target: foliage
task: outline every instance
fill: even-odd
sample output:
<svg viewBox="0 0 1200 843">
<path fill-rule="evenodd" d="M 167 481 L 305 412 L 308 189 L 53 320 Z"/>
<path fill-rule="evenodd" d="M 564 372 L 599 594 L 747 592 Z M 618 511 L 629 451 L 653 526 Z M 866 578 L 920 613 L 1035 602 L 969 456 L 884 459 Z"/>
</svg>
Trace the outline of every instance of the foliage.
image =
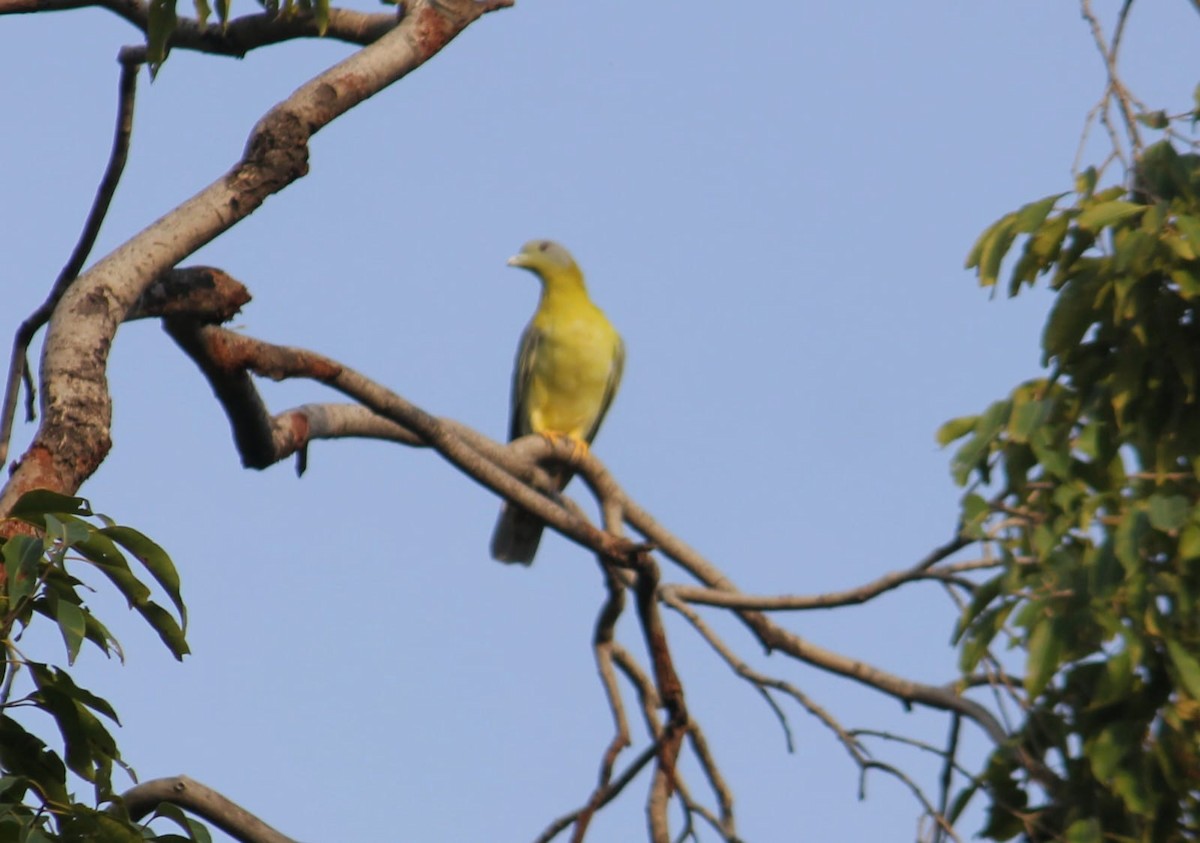
<svg viewBox="0 0 1200 843">
<path fill-rule="evenodd" d="M 1195 839 L 1200 819 L 1200 157 L 1180 154 L 1166 140 L 1145 150 L 1136 167 L 1136 187 L 1097 190 L 1094 169 L 1079 176 L 1073 202 L 1059 209 L 1065 194 L 1048 197 L 1005 216 L 984 233 L 967 259 L 985 286 L 999 283 L 1002 260 L 1021 236 L 1024 243 L 1007 276 L 1010 296 L 1044 276 L 1056 296 L 1041 339 L 1047 377 L 1027 381 L 979 415 L 950 421 L 938 434 L 943 443 L 962 440 L 952 463 L 956 481 L 970 486 L 963 502 L 963 528 L 971 538 L 987 542 L 1004 562 L 1002 572 L 981 586 L 961 618 L 958 635 L 962 671 L 973 674 L 982 662 L 999 665 L 991 650 L 999 643 L 1025 648 L 1024 678 L 1014 695 L 1023 707 L 1023 721 L 1008 744 L 993 752 L 984 780 L 993 802 L 984 835 L 992 839 L 1163 841 Z"/>
<path fill-rule="evenodd" d="M 119 643 L 84 601 L 85 584 L 68 570 L 68 565 L 88 564 L 105 576 L 155 631 L 178 660 L 189 651 L 184 636 L 186 612 L 175 567 L 165 551 L 141 533 L 93 513 L 85 499 L 39 490 L 23 495 L 9 516 L 25 524 L 27 534 L 18 532 L 0 544 L 3 561 L 3 588 L 0 592 L 0 634 L 5 650 L 0 689 L 0 840 L 208 840 L 205 829 L 180 815 L 167 817 L 179 823 L 189 836 L 156 836 L 128 818 L 112 785 L 113 766 L 129 771 L 105 722 L 120 723 L 110 703 L 76 684 L 65 669 L 29 657 L 17 645 L 36 616 L 54 621 L 63 639 L 68 667 L 73 664 L 86 640 L 107 655 L 122 655 Z M 51 717 L 61 736 L 62 752 L 56 751 L 17 719 L 17 709 L 29 709 Z M 170 599 L 175 614 L 151 600 L 151 590 L 129 564 L 130 555 Z M 70 792 L 69 773 L 94 786 L 94 806 L 81 802 Z M 21 672 L 32 688 L 22 697 L 12 695 Z"/>
</svg>

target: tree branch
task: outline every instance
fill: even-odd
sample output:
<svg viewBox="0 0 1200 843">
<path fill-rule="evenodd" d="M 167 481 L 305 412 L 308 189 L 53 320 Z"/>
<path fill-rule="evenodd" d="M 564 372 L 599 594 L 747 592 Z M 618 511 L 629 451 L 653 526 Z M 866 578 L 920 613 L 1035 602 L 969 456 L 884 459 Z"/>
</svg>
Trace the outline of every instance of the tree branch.
<svg viewBox="0 0 1200 843">
<path fill-rule="evenodd" d="M 132 819 L 137 822 L 146 817 L 164 802 L 174 804 L 195 814 L 243 843 L 298 843 L 268 825 L 216 791 L 190 778 L 181 775 L 171 778 L 157 779 L 140 784 L 124 793 L 121 798 Z"/>
<path fill-rule="evenodd" d="M 47 321 L 68 287 L 75 281 L 93 247 L 114 195 L 128 157 L 136 92 L 138 63 L 122 60 L 119 80 L 117 117 L 109 160 L 77 243 L 43 303 L 19 326 L 14 338 L 12 353 L 0 415 L 0 466 L 6 462 L 20 387 L 23 380 L 27 391 L 26 421 L 34 420 L 34 387 L 27 356 L 29 346 L 37 332 Z"/>
<path fill-rule="evenodd" d="M 851 589 L 819 595 L 781 595 L 759 596 L 719 589 L 677 585 L 664 586 L 675 597 L 688 602 L 721 607 L 767 611 L 820 609 L 861 604 L 910 582 L 922 579 L 944 579 L 940 576 L 930 577 L 929 570 L 933 565 L 972 543 L 969 539 L 959 537 L 948 542 L 911 567 L 890 573 L 873 581 Z"/>
<path fill-rule="evenodd" d="M 264 12 L 237 17 L 224 23 L 202 24 L 194 18 L 180 18 L 169 42 L 170 49 L 182 49 L 238 58 L 257 48 L 293 39 L 323 37 L 363 46 L 374 42 L 400 22 L 399 13 L 366 13 L 346 9 L 330 8 L 327 30 L 322 34 L 312 13 L 298 10 L 286 15 Z M 107 9 L 146 34 L 149 26 L 149 4 L 140 0 L 0 0 L 0 15 L 25 14 L 93 8 Z M 128 48 L 121 56 L 142 64 L 145 60 L 145 47 Z"/>
<path fill-rule="evenodd" d="M 308 138 L 330 122 L 427 61 L 472 22 L 488 11 L 510 6 L 513 0 L 413 0 L 399 25 L 374 42 L 308 82 L 265 115 L 251 133 L 242 159 L 225 175 L 126 242 L 69 286 L 51 317 L 43 354 L 42 376 L 42 422 L 31 445 L 17 465 L 0 496 L 0 513 L 6 512 L 24 491 L 40 487 L 71 493 L 100 465 L 110 448 L 111 403 L 106 380 L 107 354 L 118 327 L 150 284 L 177 263 L 253 212 L 264 200 L 308 172 Z"/>
</svg>

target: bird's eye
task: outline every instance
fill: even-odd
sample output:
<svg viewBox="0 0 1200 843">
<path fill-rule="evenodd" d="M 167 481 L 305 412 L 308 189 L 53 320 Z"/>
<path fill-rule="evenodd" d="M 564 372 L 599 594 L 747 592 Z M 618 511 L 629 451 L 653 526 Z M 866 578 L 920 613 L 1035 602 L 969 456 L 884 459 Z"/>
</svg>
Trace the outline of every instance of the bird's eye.
<svg viewBox="0 0 1200 843">
<path fill-rule="evenodd" d="M 542 252 L 546 252 L 551 244 L 547 241 L 543 241 L 538 244 L 538 250 Z"/>
</svg>

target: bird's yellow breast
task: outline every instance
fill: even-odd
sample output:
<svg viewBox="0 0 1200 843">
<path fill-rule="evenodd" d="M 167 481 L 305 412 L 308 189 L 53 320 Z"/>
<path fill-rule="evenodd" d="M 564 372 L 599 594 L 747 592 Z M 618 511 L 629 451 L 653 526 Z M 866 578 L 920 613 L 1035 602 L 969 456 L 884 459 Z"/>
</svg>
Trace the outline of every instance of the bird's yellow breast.
<svg viewBox="0 0 1200 843">
<path fill-rule="evenodd" d="M 556 432 L 584 440 L 600 415 L 613 372 L 619 339 L 615 331 L 600 311 L 589 303 L 588 307 L 572 308 L 577 312 L 556 314 L 551 318 L 535 318 L 533 325 L 542 335 L 530 375 L 526 407 L 530 431 L 536 433 Z"/>
</svg>

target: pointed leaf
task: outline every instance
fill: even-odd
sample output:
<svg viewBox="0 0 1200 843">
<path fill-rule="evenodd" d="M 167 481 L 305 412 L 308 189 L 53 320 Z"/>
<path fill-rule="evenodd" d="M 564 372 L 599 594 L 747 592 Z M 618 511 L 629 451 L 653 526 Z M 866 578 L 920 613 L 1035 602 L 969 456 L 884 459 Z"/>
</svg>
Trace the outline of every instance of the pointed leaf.
<svg viewBox="0 0 1200 843">
<path fill-rule="evenodd" d="M 182 660 L 190 651 L 183 632 L 170 613 L 157 604 L 149 601 L 145 604 L 137 607 L 137 610 L 157 633 L 163 642 L 178 660 Z"/>
<path fill-rule="evenodd" d="M 1088 819 L 1074 822 L 1067 828 L 1064 839 L 1064 843 L 1103 843 L 1103 836 L 1100 824 L 1096 819 Z"/>
<path fill-rule="evenodd" d="M 937 443 L 943 447 L 969 433 L 974 429 L 979 417 L 975 416 L 965 416 L 949 420 L 939 427 L 936 436 Z"/>
<path fill-rule="evenodd" d="M 9 605 L 14 611 L 22 600 L 31 596 L 37 586 L 38 570 L 41 563 L 44 546 L 41 541 L 25 535 L 17 535 L 7 540 L 3 546 L 4 567 L 7 580 Z"/>
<path fill-rule="evenodd" d="M 180 578 L 172 561 L 168 555 L 160 546 L 138 531 L 129 527 L 115 526 L 98 531 L 121 545 L 137 558 L 166 592 L 179 613 L 186 629 L 186 609 L 180 593 Z"/>
<path fill-rule="evenodd" d="M 93 514 L 88 500 L 81 497 L 67 496 L 45 489 L 36 489 L 25 493 L 13 506 L 9 514 L 40 526 L 40 516 L 48 512 L 72 514 L 82 516 L 89 516 Z M 38 516 L 38 520 L 30 522 L 30 516 Z"/>
<path fill-rule="evenodd" d="M 1059 200 L 1064 197 L 1067 193 L 1059 193 L 1025 205 L 1016 214 L 1016 230 L 1022 233 L 1031 234 L 1039 228 Z"/>
<path fill-rule="evenodd" d="M 1181 685 L 1193 699 L 1200 701 L 1200 661 L 1181 644 L 1173 639 L 1167 639 L 1166 644 L 1167 651 L 1173 665 L 1178 673 Z"/>
<path fill-rule="evenodd" d="M 1187 497 L 1180 495 L 1153 494 L 1148 501 L 1148 513 L 1151 526 L 1160 531 L 1171 533 L 1178 530 L 1186 524 L 1191 514 L 1190 502 Z"/>
<path fill-rule="evenodd" d="M 143 604 L 149 600 L 150 590 L 133 575 L 125 558 L 110 538 L 97 531 L 85 541 L 77 544 L 76 549 L 89 561 L 102 571 L 126 598 L 131 607 Z"/>
<path fill-rule="evenodd" d="M 1050 619 L 1041 618 L 1033 627 L 1029 635 L 1026 674 L 1024 683 L 1026 691 L 1031 699 L 1039 695 L 1052 677 L 1059 666 L 1062 649 L 1061 638 L 1055 632 L 1054 625 Z"/>
<path fill-rule="evenodd" d="M 86 632 L 86 621 L 84 613 L 79 607 L 67 601 L 56 599 L 52 601 L 53 612 L 66 646 L 68 658 L 68 664 L 74 664 Z"/>
<path fill-rule="evenodd" d="M 1120 221 L 1145 212 L 1147 206 L 1122 200 L 1114 200 L 1093 205 L 1082 213 L 1077 220 L 1077 225 L 1085 230 L 1096 231 Z"/>
</svg>

